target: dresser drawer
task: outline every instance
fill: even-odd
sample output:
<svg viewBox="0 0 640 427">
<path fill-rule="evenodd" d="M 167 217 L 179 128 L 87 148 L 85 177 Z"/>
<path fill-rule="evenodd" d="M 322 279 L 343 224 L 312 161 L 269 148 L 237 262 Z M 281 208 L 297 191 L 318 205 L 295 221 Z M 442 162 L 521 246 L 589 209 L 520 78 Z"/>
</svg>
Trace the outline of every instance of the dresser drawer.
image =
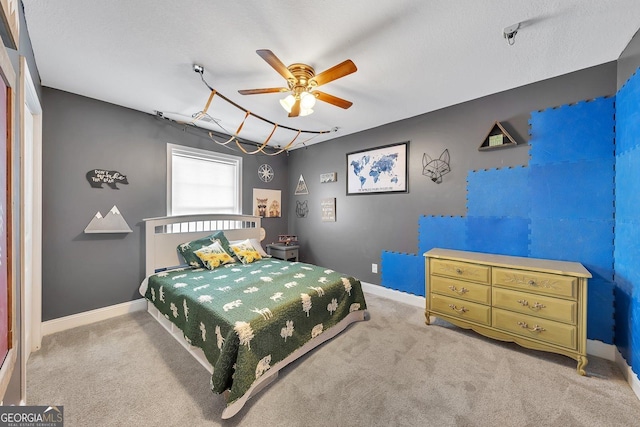
<svg viewBox="0 0 640 427">
<path fill-rule="evenodd" d="M 530 315 L 549 319 L 576 325 L 577 306 L 577 302 L 534 294 L 521 292 L 503 288 L 494 287 L 492 291 L 492 301 L 494 307 L 502 308 Z"/>
<path fill-rule="evenodd" d="M 456 317 L 490 326 L 491 314 L 491 307 L 471 302 L 436 294 L 431 294 L 431 310 L 436 311 L 449 316 Z"/>
<path fill-rule="evenodd" d="M 468 282 L 433 275 L 430 276 L 431 292 L 477 302 L 484 304 L 491 304 L 491 287 L 487 285 Z"/>
<path fill-rule="evenodd" d="M 458 278 L 460 279 L 476 281 L 481 283 L 490 284 L 490 267 L 481 265 L 450 260 L 435 259 L 431 259 L 430 264 L 430 272 L 433 274 Z"/>
<path fill-rule="evenodd" d="M 551 274 L 524 271 L 512 269 L 493 268 L 492 273 L 492 283 L 497 286 L 502 286 L 525 291 L 576 299 L 577 293 L 577 278 L 573 277 Z"/>
<path fill-rule="evenodd" d="M 577 328 L 566 324 L 504 310 L 497 308 L 493 308 L 492 313 L 492 327 L 510 332 L 524 337 L 538 340 L 544 342 L 554 344 L 574 350 L 577 348 Z"/>
</svg>

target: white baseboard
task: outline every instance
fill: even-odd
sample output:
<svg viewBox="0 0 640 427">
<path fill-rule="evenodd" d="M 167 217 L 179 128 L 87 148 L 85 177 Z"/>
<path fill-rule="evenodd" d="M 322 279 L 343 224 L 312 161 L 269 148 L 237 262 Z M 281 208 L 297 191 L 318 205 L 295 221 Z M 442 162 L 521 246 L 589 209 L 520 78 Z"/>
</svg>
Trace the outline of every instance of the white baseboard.
<svg viewBox="0 0 640 427">
<path fill-rule="evenodd" d="M 145 310 L 147 306 L 146 299 L 142 298 L 131 301 L 98 309 L 80 313 L 48 321 L 42 322 L 42 335 L 44 336 L 81 326 L 108 319 L 133 312 Z"/>
<path fill-rule="evenodd" d="M 603 343 L 602 341 L 592 340 L 587 339 L 587 354 L 598 357 L 603 358 L 607 360 L 615 362 L 616 360 L 616 356 L 615 354 L 617 350 L 615 345 Z"/>
<path fill-rule="evenodd" d="M 361 282 L 363 290 L 367 293 L 387 298 L 392 300 L 421 308 L 425 308 L 426 304 L 426 300 L 425 297 L 418 296 L 411 294 L 387 288 L 380 285 L 377 285 L 365 282 Z"/>
<path fill-rule="evenodd" d="M 624 359 L 619 351 L 616 351 L 615 360 L 616 364 L 620 370 L 638 399 L 640 399 L 640 381 L 638 377 L 627 363 L 628 362 Z"/>
</svg>

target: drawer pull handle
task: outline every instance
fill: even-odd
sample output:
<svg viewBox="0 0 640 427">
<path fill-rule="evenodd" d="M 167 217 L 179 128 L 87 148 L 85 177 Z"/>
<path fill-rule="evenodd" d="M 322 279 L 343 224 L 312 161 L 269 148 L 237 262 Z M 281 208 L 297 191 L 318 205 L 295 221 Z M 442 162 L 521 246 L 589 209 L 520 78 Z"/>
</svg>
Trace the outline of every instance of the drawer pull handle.
<svg viewBox="0 0 640 427">
<path fill-rule="evenodd" d="M 456 305 L 452 304 L 447 305 L 453 310 L 459 313 L 463 314 L 469 310 L 464 307 L 464 306 L 460 308 L 457 308 Z"/>
<path fill-rule="evenodd" d="M 536 302 L 532 305 L 529 305 L 528 301 L 526 300 L 517 300 L 517 303 L 521 304 L 524 307 L 528 307 L 532 310 L 538 311 L 544 308 L 546 308 L 547 307 L 543 304 Z"/>
<path fill-rule="evenodd" d="M 455 269 L 455 272 L 460 275 L 461 273 L 462 275 L 463 271 L 462 269 L 458 267 L 458 268 Z"/>
<path fill-rule="evenodd" d="M 525 322 L 517 322 L 517 323 L 521 328 L 526 329 L 531 332 L 542 332 L 546 330 L 544 328 L 539 326 L 540 325 L 536 325 L 532 328 L 529 328 L 527 323 Z"/>
<path fill-rule="evenodd" d="M 467 292 L 469 292 L 469 290 L 463 287 L 459 290 L 454 286 L 453 285 L 448 287 L 450 290 L 460 295 L 462 295 Z"/>
<path fill-rule="evenodd" d="M 539 310 L 547 307 L 543 304 L 536 302 L 530 308 L 533 310 Z"/>
<path fill-rule="evenodd" d="M 537 286 L 537 284 L 535 280 L 531 279 L 528 281 L 528 285 L 531 286 Z"/>
</svg>

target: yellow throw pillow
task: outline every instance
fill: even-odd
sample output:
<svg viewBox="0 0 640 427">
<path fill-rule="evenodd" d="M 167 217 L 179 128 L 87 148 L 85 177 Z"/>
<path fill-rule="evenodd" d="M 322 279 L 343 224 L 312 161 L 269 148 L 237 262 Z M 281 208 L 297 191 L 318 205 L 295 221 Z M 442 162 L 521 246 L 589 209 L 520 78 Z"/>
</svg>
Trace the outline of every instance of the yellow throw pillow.
<svg viewBox="0 0 640 427">
<path fill-rule="evenodd" d="M 212 245 L 205 246 L 194 252 L 196 255 L 202 262 L 206 268 L 212 270 L 222 265 L 234 262 L 233 257 L 226 252 L 218 241 L 215 241 Z"/>
<path fill-rule="evenodd" d="M 231 246 L 235 254 L 240 260 L 244 264 L 248 264 L 258 260 L 262 259 L 262 257 L 258 251 L 254 248 L 249 239 L 248 239 L 241 242 Z"/>
</svg>

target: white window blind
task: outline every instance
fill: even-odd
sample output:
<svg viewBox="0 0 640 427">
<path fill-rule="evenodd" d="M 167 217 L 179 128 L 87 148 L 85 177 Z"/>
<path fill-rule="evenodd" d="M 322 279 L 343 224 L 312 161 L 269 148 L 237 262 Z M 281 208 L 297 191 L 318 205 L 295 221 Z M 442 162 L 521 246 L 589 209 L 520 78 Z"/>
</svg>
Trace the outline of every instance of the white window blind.
<svg viewBox="0 0 640 427">
<path fill-rule="evenodd" d="M 241 197 L 242 158 L 206 150 L 167 144 L 168 208 L 168 215 L 178 215 L 208 213 L 229 213 L 233 214 L 242 212 Z"/>
</svg>

